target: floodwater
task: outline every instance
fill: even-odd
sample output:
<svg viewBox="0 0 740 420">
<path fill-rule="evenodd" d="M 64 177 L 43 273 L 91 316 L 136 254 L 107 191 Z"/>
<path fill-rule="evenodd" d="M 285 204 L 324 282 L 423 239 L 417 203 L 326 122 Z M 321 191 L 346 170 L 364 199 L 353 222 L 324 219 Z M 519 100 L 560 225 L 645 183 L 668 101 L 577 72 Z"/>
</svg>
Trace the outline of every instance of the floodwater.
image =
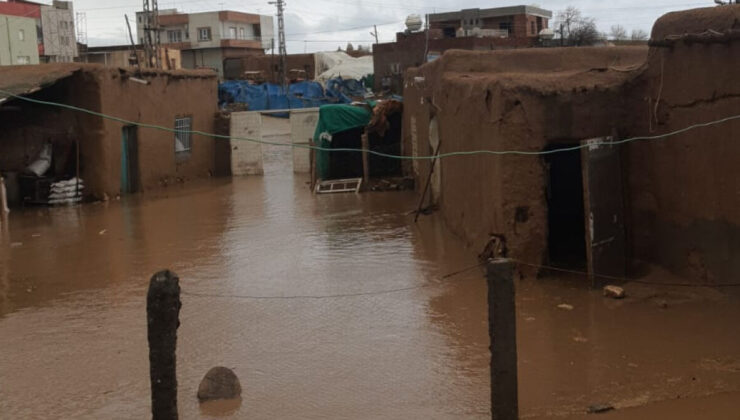
<svg viewBox="0 0 740 420">
<path fill-rule="evenodd" d="M 407 213 L 416 206 L 415 195 L 405 192 L 313 196 L 307 189 L 307 178 L 290 172 L 290 150 L 273 147 L 265 149 L 266 176 L 207 180 L 105 203 L 76 207 L 15 211 L 0 233 L 0 419 L 142 419 L 150 413 L 145 297 L 150 275 L 165 267 L 178 273 L 183 293 L 177 349 L 180 418 L 284 419 L 357 418 L 367 419 L 490 418 L 486 287 L 474 254 L 445 230 L 440 216 L 426 216 L 416 225 Z M 693 410 L 707 418 L 740 419 L 740 296 L 731 290 L 672 288 L 627 284 L 629 298 L 620 301 L 605 299 L 580 277 L 543 277 L 517 280 L 520 411 L 523 418 L 579 418 L 591 404 L 609 404 L 617 408 L 603 418 L 682 418 Z M 242 401 L 200 406 L 195 396 L 199 380 L 213 365 L 231 367 L 242 381 Z M 668 276 L 655 269 L 646 279 Z M 556 307 L 562 302 L 573 306 L 572 311 Z M 452 278 L 444 275 L 468 268 Z"/>
</svg>

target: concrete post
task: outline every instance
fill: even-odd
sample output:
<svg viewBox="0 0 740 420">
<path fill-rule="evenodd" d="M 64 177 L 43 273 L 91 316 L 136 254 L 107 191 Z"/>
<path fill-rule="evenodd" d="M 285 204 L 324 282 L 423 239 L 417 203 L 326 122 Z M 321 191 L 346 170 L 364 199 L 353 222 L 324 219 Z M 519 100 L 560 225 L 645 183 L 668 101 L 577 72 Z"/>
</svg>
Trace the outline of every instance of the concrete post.
<svg viewBox="0 0 740 420">
<path fill-rule="evenodd" d="M 176 274 L 167 270 L 154 274 L 150 281 L 147 297 L 147 316 L 149 351 L 152 410 L 152 420 L 178 420 L 177 399 L 176 356 L 175 354 L 177 335 L 176 331 L 179 326 L 179 311 L 181 307 L 179 279 Z"/>
<path fill-rule="evenodd" d="M 487 268 L 489 333 L 491 358 L 490 361 L 491 401 L 492 420 L 518 420 L 518 393 L 516 335 L 515 291 L 513 277 L 513 263 L 507 259 L 489 260 Z"/>
</svg>

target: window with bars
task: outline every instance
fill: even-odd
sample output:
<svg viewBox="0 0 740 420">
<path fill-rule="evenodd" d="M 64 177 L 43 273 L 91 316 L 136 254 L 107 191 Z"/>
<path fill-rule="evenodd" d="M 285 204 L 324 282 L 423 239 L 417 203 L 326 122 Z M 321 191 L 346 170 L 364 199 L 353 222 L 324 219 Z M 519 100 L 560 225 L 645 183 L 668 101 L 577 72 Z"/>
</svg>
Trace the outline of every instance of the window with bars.
<svg viewBox="0 0 740 420">
<path fill-rule="evenodd" d="M 198 28 L 198 41 L 210 41 L 211 39 L 211 28 L 209 27 L 201 27 L 203 28 Z"/>
<path fill-rule="evenodd" d="M 192 118 L 190 117 L 175 118 L 175 137 L 174 145 L 176 158 L 186 157 L 190 155 L 192 145 L 191 142 Z"/>
</svg>

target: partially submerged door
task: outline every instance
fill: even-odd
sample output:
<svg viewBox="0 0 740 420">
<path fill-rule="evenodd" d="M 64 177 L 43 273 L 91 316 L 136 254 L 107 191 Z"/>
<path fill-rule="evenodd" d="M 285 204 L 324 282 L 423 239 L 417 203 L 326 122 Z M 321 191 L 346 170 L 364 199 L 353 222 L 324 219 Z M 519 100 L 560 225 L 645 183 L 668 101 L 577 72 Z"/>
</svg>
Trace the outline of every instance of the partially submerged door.
<svg viewBox="0 0 740 420">
<path fill-rule="evenodd" d="M 623 190 L 619 147 L 612 143 L 613 136 L 584 140 L 582 158 L 585 220 L 586 226 L 586 252 L 588 272 L 594 286 L 598 285 L 606 279 L 597 275 L 624 277 L 626 268 Z"/>
<path fill-rule="evenodd" d="M 137 127 L 132 125 L 122 127 L 121 171 L 121 193 L 126 194 L 136 192 L 139 187 L 138 142 L 137 131 Z"/>
</svg>

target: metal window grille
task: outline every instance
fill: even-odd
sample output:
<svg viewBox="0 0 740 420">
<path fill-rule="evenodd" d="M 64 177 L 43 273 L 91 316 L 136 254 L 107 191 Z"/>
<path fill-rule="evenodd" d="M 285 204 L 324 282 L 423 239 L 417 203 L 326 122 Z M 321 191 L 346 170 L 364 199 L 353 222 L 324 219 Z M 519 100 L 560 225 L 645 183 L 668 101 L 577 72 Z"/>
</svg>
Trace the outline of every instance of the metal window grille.
<svg viewBox="0 0 740 420">
<path fill-rule="evenodd" d="M 189 117 L 175 119 L 175 151 L 176 155 L 187 154 L 191 151 L 191 142 L 192 118 Z"/>
<path fill-rule="evenodd" d="M 199 31 L 199 41 L 209 41 L 211 38 L 211 29 L 210 27 L 206 27 L 204 28 L 199 28 L 198 33 Z"/>
</svg>

